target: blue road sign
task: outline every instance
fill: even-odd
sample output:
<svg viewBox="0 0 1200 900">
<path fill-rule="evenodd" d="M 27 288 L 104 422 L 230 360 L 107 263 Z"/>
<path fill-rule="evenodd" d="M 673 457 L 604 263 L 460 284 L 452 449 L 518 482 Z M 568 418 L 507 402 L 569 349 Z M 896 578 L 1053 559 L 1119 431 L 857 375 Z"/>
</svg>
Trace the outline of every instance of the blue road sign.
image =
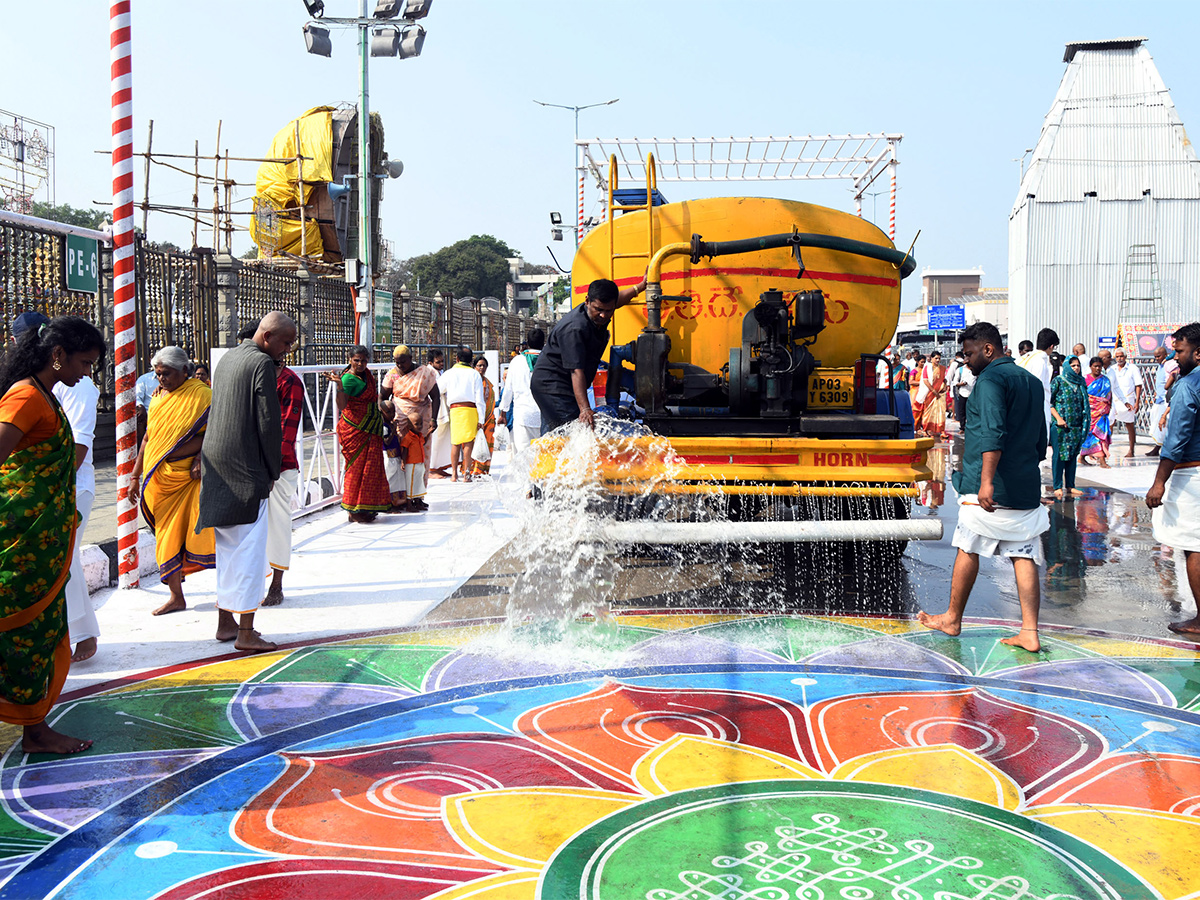
<svg viewBox="0 0 1200 900">
<path fill-rule="evenodd" d="M 946 305 L 944 306 L 932 306 L 928 308 L 928 322 L 927 327 L 931 330 L 956 330 L 965 328 L 965 307 L 954 305 Z"/>
<path fill-rule="evenodd" d="M 1098 349 L 1115 349 L 1117 341 L 1117 336 L 1099 336 L 1097 344 Z"/>
</svg>

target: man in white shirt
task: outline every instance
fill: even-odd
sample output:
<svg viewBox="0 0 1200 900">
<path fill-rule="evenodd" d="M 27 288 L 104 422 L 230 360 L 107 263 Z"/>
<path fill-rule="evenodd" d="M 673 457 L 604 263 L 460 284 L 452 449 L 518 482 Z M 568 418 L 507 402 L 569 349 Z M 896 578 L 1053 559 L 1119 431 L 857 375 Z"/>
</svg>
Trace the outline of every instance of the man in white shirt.
<svg viewBox="0 0 1200 900">
<path fill-rule="evenodd" d="M 1072 355 L 1079 359 L 1081 366 L 1081 371 L 1086 375 L 1090 369 L 1090 361 L 1091 357 L 1087 354 L 1085 346 L 1081 343 L 1077 343 L 1072 348 Z"/>
<path fill-rule="evenodd" d="M 916 367 L 916 362 L 913 351 L 910 350 L 906 352 L 903 362 L 903 364 L 906 370 L 911 373 Z"/>
<path fill-rule="evenodd" d="M 148 409 L 154 393 L 159 385 L 155 373 L 152 369 L 138 378 L 135 383 L 135 395 L 137 444 L 139 447 L 146 431 Z"/>
<path fill-rule="evenodd" d="M 473 353 L 469 347 L 462 346 L 457 352 L 457 363 L 440 376 L 438 387 L 442 403 L 446 405 L 450 417 L 452 481 L 459 481 L 459 468 L 461 459 L 463 481 L 469 481 L 473 463 L 472 454 L 475 437 L 486 419 L 486 399 L 481 375 L 472 367 Z"/>
<path fill-rule="evenodd" d="M 528 349 L 513 359 L 510 365 L 498 409 L 500 423 L 507 425 L 511 434 L 514 450 L 519 453 L 527 449 L 533 440 L 541 434 L 542 418 L 540 409 L 533 397 L 530 388 L 532 370 L 545 342 L 545 333 L 541 328 L 534 328 L 527 336 Z"/>
<path fill-rule="evenodd" d="M 1136 435 L 1135 424 L 1143 389 L 1141 375 L 1137 367 L 1128 363 L 1126 351 L 1122 348 L 1117 348 L 1114 353 L 1115 364 L 1107 369 L 1106 373 L 1110 379 L 1112 391 L 1112 417 L 1114 422 L 1120 422 L 1125 424 L 1129 439 L 1129 449 L 1125 456 L 1127 460 L 1134 455 Z"/>
<path fill-rule="evenodd" d="M 1035 348 L 1018 363 L 1042 382 L 1044 394 L 1044 414 L 1047 424 L 1047 432 L 1049 435 L 1050 423 L 1050 403 L 1051 383 L 1053 379 L 1053 366 L 1050 356 L 1056 349 L 1059 343 L 1059 337 L 1053 329 L 1043 328 L 1038 333 Z"/>
<path fill-rule="evenodd" d="M 968 366 L 963 363 L 958 366 L 954 379 L 951 383 L 954 396 L 955 419 L 959 422 L 960 432 L 965 428 L 966 416 L 965 408 L 976 378 Z"/>
<path fill-rule="evenodd" d="M 1160 345 L 1154 352 L 1154 358 L 1159 367 L 1156 371 L 1154 402 L 1151 412 L 1151 437 L 1156 445 L 1148 451 L 1147 456 L 1157 456 L 1164 441 L 1167 422 L 1168 400 L 1170 390 L 1180 371 L 1178 363 L 1169 353 L 1165 346 Z"/>
</svg>

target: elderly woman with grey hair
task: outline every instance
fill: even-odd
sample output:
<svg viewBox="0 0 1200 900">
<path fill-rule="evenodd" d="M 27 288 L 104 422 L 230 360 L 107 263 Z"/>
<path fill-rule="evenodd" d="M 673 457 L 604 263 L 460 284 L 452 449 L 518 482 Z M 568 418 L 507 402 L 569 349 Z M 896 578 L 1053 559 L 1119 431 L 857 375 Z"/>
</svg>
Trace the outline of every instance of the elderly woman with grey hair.
<svg viewBox="0 0 1200 900">
<path fill-rule="evenodd" d="M 211 402 L 211 388 L 191 376 L 195 366 L 181 347 L 163 347 L 151 360 L 159 386 L 150 402 L 146 434 L 136 459 L 129 496 L 135 504 L 140 494 L 142 516 L 155 535 L 160 578 L 170 591 L 170 599 L 152 613 L 159 615 L 187 608 L 181 585 L 187 574 L 215 566 L 214 532 L 209 528 L 195 534 L 200 496 L 200 455 Z"/>
</svg>

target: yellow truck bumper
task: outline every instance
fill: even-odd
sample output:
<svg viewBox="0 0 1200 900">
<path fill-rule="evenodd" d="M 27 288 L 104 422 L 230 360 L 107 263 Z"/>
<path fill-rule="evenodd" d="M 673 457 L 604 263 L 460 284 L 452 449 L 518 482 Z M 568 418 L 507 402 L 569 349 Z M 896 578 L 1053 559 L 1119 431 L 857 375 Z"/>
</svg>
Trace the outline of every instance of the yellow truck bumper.
<svg viewBox="0 0 1200 900">
<path fill-rule="evenodd" d="M 905 440 L 826 440 L 810 438 L 785 438 L 676 437 L 670 442 L 676 458 L 667 463 L 653 447 L 661 438 L 638 438 L 600 460 L 600 477 L 606 488 L 615 493 L 641 493 L 646 483 L 658 480 L 655 490 L 664 493 L 707 493 L 818 496 L 916 496 L 916 484 L 933 477 L 926 458 L 935 441 L 927 437 Z M 538 452 L 531 475 L 536 482 L 547 477 L 554 471 L 563 439 L 547 437 L 535 443 Z M 664 470 L 670 470 L 671 477 L 663 480 Z"/>
</svg>

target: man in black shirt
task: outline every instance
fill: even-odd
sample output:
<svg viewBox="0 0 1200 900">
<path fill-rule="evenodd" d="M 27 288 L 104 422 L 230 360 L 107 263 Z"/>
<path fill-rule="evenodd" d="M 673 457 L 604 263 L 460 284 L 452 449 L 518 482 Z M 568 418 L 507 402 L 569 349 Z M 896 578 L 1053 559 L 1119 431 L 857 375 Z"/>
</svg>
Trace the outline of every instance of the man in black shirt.
<svg viewBox="0 0 1200 900">
<path fill-rule="evenodd" d="M 542 434 L 547 433 L 576 418 L 594 428 L 593 413 L 587 397 L 587 390 L 593 380 L 609 339 L 608 326 L 616 309 L 626 305 L 646 288 L 645 278 L 637 285 L 621 289 L 610 279 L 597 279 L 589 285 L 586 300 L 561 319 L 554 327 L 532 373 L 530 390 L 542 414 Z"/>
</svg>

